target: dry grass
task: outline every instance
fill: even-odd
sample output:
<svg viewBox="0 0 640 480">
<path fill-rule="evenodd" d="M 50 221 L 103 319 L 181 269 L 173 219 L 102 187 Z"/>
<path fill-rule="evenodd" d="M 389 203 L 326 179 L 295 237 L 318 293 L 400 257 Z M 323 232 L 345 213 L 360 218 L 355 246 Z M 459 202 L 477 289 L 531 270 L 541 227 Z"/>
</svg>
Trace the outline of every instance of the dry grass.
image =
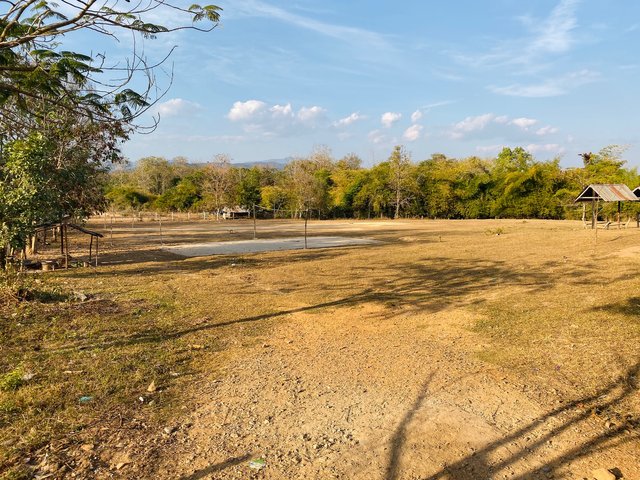
<svg viewBox="0 0 640 480">
<path fill-rule="evenodd" d="M 463 311 L 472 311 L 479 320 L 467 327 L 484 339 L 479 358 L 518 372 L 524 383 L 541 390 L 558 389 L 570 398 L 590 393 L 621 375 L 640 359 L 640 302 L 637 273 L 640 262 L 640 229 L 615 230 L 595 232 L 582 230 L 578 222 L 524 221 L 406 221 L 398 222 L 311 222 L 310 233 L 364 236 L 385 241 L 381 246 L 181 259 L 154 249 L 159 239 L 140 227 L 114 232 L 114 248 L 106 238 L 103 260 L 110 263 L 96 270 L 87 268 L 41 274 L 31 288 L 40 291 L 30 302 L 5 296 L 0 307 L 0 374 L 28 373 L 34 376 L 0 392 L 0 474 L 19 476 L 28 457 L 34 465 L 46 450 L 64 460 L 64 451 L 101 436 L 133 439 L 151 425 L 161 425 L 181 412 L 175 407 L 191 403 L 199 381 L 223 375 L 226 359 L 267 336 L 271 324 L 286 318 L 287 312 L 306 311 L 318 313 L 318 322 L 328 307 L 381 304 L 387 307 L 388 317 L 400 320 L 406 315 L 446 312 L 454 323 Z M 251 224 L 243 221 L 210 228 L 200 221 L 193 230 L 185 224 L 167 225 L 162 240 L 169 243 L 252 238 Z M 261 222 L 260 238 L 300 234 L 300 222 Z M 640 414 L 637 396 L 626 403 Z M 152 380 L 159 387 L 157 392 L 146 392 Z M 74 292 L 83 292 L 90 297 L 82 302 Z M 93 397 L 82 404 L 82 396 Z"/>
</svg>

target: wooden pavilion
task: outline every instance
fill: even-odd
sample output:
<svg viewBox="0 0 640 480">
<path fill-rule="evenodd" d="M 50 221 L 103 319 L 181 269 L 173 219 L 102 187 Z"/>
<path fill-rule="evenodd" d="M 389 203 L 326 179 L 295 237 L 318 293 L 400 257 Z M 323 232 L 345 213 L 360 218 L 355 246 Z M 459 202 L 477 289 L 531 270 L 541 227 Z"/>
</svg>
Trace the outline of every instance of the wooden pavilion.
<svg viewBox="0 0 640 480">
<path fill-rule="evenodd" d="M 51 229 L 56 240 L 59 232 L 60 252 L 63 258 L 64 268 L 69 268 L 69 237 L 68 230 L 70 228 L 90 236 L 89 253 L 89 259 L 87 263 L 90 265 L 94 263 L 97 268 L 98 264 L 98 239 L 103 238 L 103 234 L 90 230 L 71 222 L 71 217 L 65 216 L 59 222 L 42 224 L 35 227 L 35 234 L 33 238 L 32 252 L 35 253 L 38 233 L 43 235 L 42 243 L 46 244 L 47 231 Z M 95 241 L 95 256 L 94 253 L 94 239 Z"/>
<path fill-rule="evenodd" d="M 598 215 L 598 206 L 600 201 L 605 202 L 618 202 L 617 215 L 617 222 L 620 227 L 621 203 L 627 201 L 635 202 L 640 200 L 640 198 L 624 184 L 591 184 L 585 188 L 581 194 L 576 199 L 573 203 L 583 202 L 586 207 L 586 202 L 591 202 L 592 208 L 591 228 L 595 229 L 598 225 L 597 219 Z M 587 209 L 583 209 L 583 219 L 586 225 L 585 213 Z M 607 222 L 606 229 L 610 222 Z"/>
</svg>

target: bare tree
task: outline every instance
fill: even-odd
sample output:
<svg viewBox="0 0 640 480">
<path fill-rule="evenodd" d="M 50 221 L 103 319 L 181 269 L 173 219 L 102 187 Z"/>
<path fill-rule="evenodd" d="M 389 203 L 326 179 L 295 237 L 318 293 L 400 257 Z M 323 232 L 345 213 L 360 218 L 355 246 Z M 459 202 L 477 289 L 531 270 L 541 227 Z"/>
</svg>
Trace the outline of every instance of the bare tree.
<svg viewBox="0 0 640 480">
<path fill-rule="evenodd" d="M 390 168 L 390 184 L 394 193 L 394 201 L 395 209 L 394 218 L 399 218 L 401 209 L 409 199 L 409 185 L 411 181 L 411 159 L 404 146 L 396 146 L 388 160 Z"/>
<path fill-rule="evenodd" d="M 214 158 L 213 162 L 207 164 L 204 169 L 203 191 L 204 195 L 203 203 L 205 207 L 215 211 L 217 220 L 219 220 L 220 211 L 226 206 L 233 206 L 228 204 L 232 196 L 234 181 L 234 176 L 231 167 L 231 160 L 229 156 L 225 154 L 217 154 Z"/>
</svg>

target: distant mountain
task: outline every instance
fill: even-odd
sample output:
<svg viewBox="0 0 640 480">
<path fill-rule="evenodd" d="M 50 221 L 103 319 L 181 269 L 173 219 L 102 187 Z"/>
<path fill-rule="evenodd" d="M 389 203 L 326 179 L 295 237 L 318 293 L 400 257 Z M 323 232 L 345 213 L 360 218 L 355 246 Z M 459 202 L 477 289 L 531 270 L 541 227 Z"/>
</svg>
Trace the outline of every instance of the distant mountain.
<svg viewBox="0 0 640 480">
<path fill-rule="evenodd" d="M 287 157 L 282 159 L 273 159 L 257 161 L 249 162 L 233 162 L 232 165 L 239 168 L 251 168 L 255 166 L 269 167 L 281 170 L 294 158 L 290 157 Z"/>
</svg>

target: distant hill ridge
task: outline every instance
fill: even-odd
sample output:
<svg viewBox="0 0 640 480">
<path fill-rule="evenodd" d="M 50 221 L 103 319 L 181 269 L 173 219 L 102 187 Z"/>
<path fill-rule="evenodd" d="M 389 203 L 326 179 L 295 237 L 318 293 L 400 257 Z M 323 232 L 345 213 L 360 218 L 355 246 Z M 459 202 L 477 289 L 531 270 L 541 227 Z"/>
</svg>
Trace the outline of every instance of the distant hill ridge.
<svg viewBox="0 0 640 480">
<path fill-rule="evenodd" d="M 293 160 L 293 156 L 280 159 L 273 159 L 256 161 L 244 162 L 231 162 L 231 166 L 238 168 L 249 168 L 256 167 L 274 168 L 280 170 L 284 169 L 285 166 Z M 209 162 L 197 162 L 193 163 L 189 163 L 188 165 L 194 167 L 201 166 Z"/>
<path fill-rule="evenodd" d="M 287 157 L 282 159 L 273 159 L 257 161 L 249 162 L 232 162 L 232 166 L 239 168 L 251 168 L 256 166 L 276 168 L 276 169 L 281 170 L 294 158 L 291 157 Z"/>
</svg>

